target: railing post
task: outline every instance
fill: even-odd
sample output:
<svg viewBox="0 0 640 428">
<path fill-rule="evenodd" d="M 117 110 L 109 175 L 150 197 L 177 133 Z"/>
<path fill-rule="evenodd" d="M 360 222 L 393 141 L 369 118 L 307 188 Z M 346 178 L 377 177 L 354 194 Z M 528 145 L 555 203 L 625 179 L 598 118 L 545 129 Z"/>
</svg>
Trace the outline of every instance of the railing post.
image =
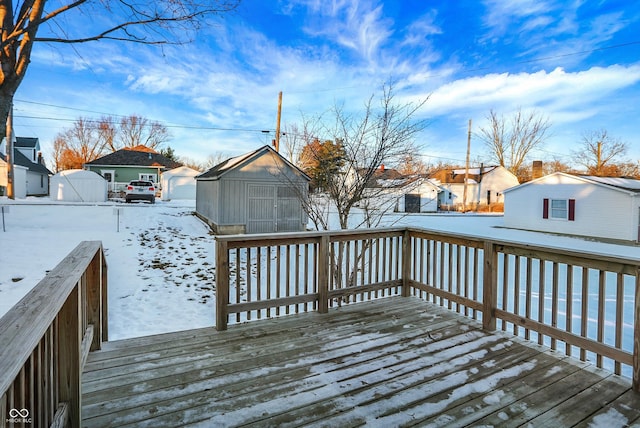
<svg viewBox="0 0 640 428">
<path fill-rule="evenodd" d="M 633 348 L 632 387 L 635 392 L 640 392 L 640 268 L 637 268 L 636 271 L 634 309 L 634 333 Z"/>
<path fill-rule="evenodd" d="M 495 309 L 497 304 L 497 272 L 496 274 L 498 256 L 495 243 L 485 240 L 483 250 L 483 312 L 482 316 L 483 324 L 483 329 L 492 331 L 496 329 Z"/>
<path fill-rule="evenodd" d="M 87 268 L 86 274 L 87 288 L 87 320 L 88 324 L 92 324 L 94 329 L 93 339 L 89 350 L 98 350 L 101 348 L 102 336 L 102 330 L 103 322 L 102 318 L 104 315 L 101 306 L 103 300 L 102 295 L 101 279 L 102 277 L 101 273 L 102 263 L 101 257 L 102 253 L 100 246 Z"/>
<path fill-rule="evenodd" d="M 101 278 L 100 283 L 101 290 L 102 308 L 102 324 L 101 328 L 102 332 L 101 339 L 104 343 L 108 341 L 108 271 L 107 267 L 106 258 L 102 247 L 101 245 L 100 254 L 100 266 L 101 264 L 100 275 Z"/>
<path fill-rule="evenodd" d="M 217 240 L 216 255 L 216 330 L 220 331 L 227 330 L 228 318 L 229 288 L 229 268 L 228 245 L 226 241 Z"/>
<path fill-rule="evenodd" d="M 412 252 L 411 239 L 410 233 L 408 229 L 405 229 L 402 236 L 402 297 L 410 297 L 410 291 L 409 282 L 411 274 L 411 256 Z"/>
<path fill-rule="evenodd" d="M 79 428 L 81 424 L 81 396 L 80 392 L 81 376 L 81 345 L 82 339 L 80 329 L 81 311 L 79 287 L 79 282 L 71 292 L 58 315 L 57 332 L 59 343 L 57 348 L 59 353 L 55 358 L 59 368 L 58 398 L 61 403 L 68 403 L 70 426 Z"/>
<path fill-rule="evenodd" d="M 329 304 L 328 300 L 329 278 L 329 266 L 330 262 L 329 257 L 330 238 L 328 234 L 323 234 L 321 237 L 319 242 L 318 255 L 316 262 L 318 263 L 318 313 L 327 313 Z"/>
</svg>

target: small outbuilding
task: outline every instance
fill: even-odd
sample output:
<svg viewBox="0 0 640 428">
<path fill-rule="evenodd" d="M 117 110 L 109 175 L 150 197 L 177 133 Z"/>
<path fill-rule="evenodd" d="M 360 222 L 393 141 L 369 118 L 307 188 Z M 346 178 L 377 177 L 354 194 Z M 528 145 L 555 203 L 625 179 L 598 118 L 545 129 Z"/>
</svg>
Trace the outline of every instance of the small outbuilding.
<svg viewBox="0 0 640 428">
<path fill-rule="evenodd" d="M 414 213 L 437 212 L 439 210 L 440 202 L 443 193 L 448 195 L 449 191 L 441 188 L 436 180 L 422 178 L 419 179 L 404 186 L 402 190 L 404 196 L 399 201 L 399 212 Z"/>
<path fill-rule="evenodd" d="M 557 172 L 531 181 L 504 191 L 505 198 L 504 225 L 512 228 L 631 241 L 640 241 L 640 180 L 623 178 L 576 175 Z"/>
<path fill-rule="evenodd" d="M 237 157 L 228 159 L 196 177 L 196 214 L 210 225 L 215 232 L 220 234 L 288 232 L 305 230 L 308 221 L 303 205 L 307 198 L 310 178 L 268 145 L 254 151 Z"/>
<path fill-rule="evenodd" d="M 105 202 L 107 199 L 107 193 L 108 183 L 102 176 L 94 172 L 85 170 L 75 169 L 62 171 L 51 177 L 50 184 L 50 198 L 54 201 L 85 202 Z"/>
<path fill-rule="evenodd" d="M 172 169 L 163 173 L 161 177 L 162 200 L 166 201 L 173 200 L 196 200 L 196 182 L 195 177 L 199 175 L 200 171 L 195 170 L 188 167 L 184 166 Z"/>
</svg>

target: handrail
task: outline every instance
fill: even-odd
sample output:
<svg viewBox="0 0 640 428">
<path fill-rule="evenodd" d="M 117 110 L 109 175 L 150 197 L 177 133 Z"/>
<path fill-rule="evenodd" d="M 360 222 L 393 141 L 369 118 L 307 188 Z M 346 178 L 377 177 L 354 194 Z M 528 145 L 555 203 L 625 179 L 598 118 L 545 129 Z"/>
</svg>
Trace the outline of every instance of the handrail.
<svg viewBox="0 0 640 428">
<path fill-rule="evenodd" d="M 226 329 L 231 315 L 235 314 L 236 322 L 300 311 L 326 312 L 328 307 L 392 295 L 417 296 L 481 321 L 486 330 L 501 328 L 555 349 L 564 346 L 566 355 L 578 354 L 583 361 L 594 356 L 597 367 L 603 367 L 603 359 L 612 360 L 614 373 L 622 374 L 621 366 L 630 367 L 634 390 L 640 391 L 640 260 L 608 255 L 489 239 L 469 235 L 408 227 L 380 229 L 291 233 L 272 235 L 231 235 L 217 237 L 216 312 L 218 330 Z M 561 310 L 567 313 L 565 320 L 559 315 Z"/>
<path fill-rule="evenodd" d="M 100 349 L 101 343 L 107 340 L 107 267 L 101 241 L 84 241 L 73 250 L 15 305 L 0 320 L 0 409 L 7 410 L 0 414 L 2 425 L 7 420 L 18 423 L 34 423 L 40 426 L 48 426 L 60 421 L 73 427 L 81 427 L 80 410 L 81 406 L 80 389 L 81 371 L 89 351 Z"/>
</svg>

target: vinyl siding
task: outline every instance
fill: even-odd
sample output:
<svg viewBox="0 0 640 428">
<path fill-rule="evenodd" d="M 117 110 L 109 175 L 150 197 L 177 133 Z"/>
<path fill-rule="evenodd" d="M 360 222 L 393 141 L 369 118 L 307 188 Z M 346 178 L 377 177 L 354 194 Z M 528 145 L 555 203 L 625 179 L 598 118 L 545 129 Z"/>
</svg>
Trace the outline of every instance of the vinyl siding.
<svg viewBox="0 0 640 428">
<path fill-rule="evenodd" d="M 640 195 L 635 195 L 565 176 L 549 176 L 549 180 L 536 182 L 514 189 L 506 194 L 504 221 L 505 227 L 549 232 L 570 234 L 627 240 L 637 240 Z M 549 200 L 549 204 L 552 199 L 575 199 L 574 220 L 553 219 L 549 213 L 548 219 L 543 218 L 545 198 Z"/>
</svg>

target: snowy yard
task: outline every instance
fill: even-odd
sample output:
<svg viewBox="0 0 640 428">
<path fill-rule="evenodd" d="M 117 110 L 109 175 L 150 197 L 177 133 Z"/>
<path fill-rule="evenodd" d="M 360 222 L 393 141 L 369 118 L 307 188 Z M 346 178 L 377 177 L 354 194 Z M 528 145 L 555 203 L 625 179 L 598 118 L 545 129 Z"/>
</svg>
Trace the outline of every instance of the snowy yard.
<svg viewBox="0 0 640 428">
<path fill-rule="evenodd" d="M 39 200 L 34 200 L 41 203 L 12 205 L 6 217 L 6 232 L 0 234 L 0 313 L 4 313 L 82 240 L 101 240 L 105 249 L 109 276 L 109 308 L 110 340 L 213 325 L 215 320 L 214 281 L 215 267 L 214 240 L 207 227 L 193 215 L 194 202 L 178 202 L 126 204 L 80 205 L 45 204 Z M 117 215 L 113 213 L 116 207 L 121 208 L 120 231 L 117 233 Z"/>
<path fill-rule="evenodd" d="M 9 211 L 5 216 L 6 232 L 0 231 L 0 314 L 4 313 L 13 305 L 82 240 L 101 240 L 104 246 L 109 270 L 109 312 L 110 336 L 111 340 L 215 325 L 215 240 L 208 228 L 192 214 L 194 202 L 159 202 L 155 204 L 126 204 L 76 205 L 52 203 L 47 199 L 30 199 L 14 202 L 1 197 L 0 204 L 9 205 Z M 504 229 L 501 216 L 445 215 L 411 215 L 403 218 L 389 218 L 397 225 L 408 225 L 504 240 L 525 242 L 552 247 L 573 249 L 640 259 L 640 247 L 597 242 L 583 239 Z M 118 233 L 116 208 L 121 209 L 120 228 Z"/>
</svg>

